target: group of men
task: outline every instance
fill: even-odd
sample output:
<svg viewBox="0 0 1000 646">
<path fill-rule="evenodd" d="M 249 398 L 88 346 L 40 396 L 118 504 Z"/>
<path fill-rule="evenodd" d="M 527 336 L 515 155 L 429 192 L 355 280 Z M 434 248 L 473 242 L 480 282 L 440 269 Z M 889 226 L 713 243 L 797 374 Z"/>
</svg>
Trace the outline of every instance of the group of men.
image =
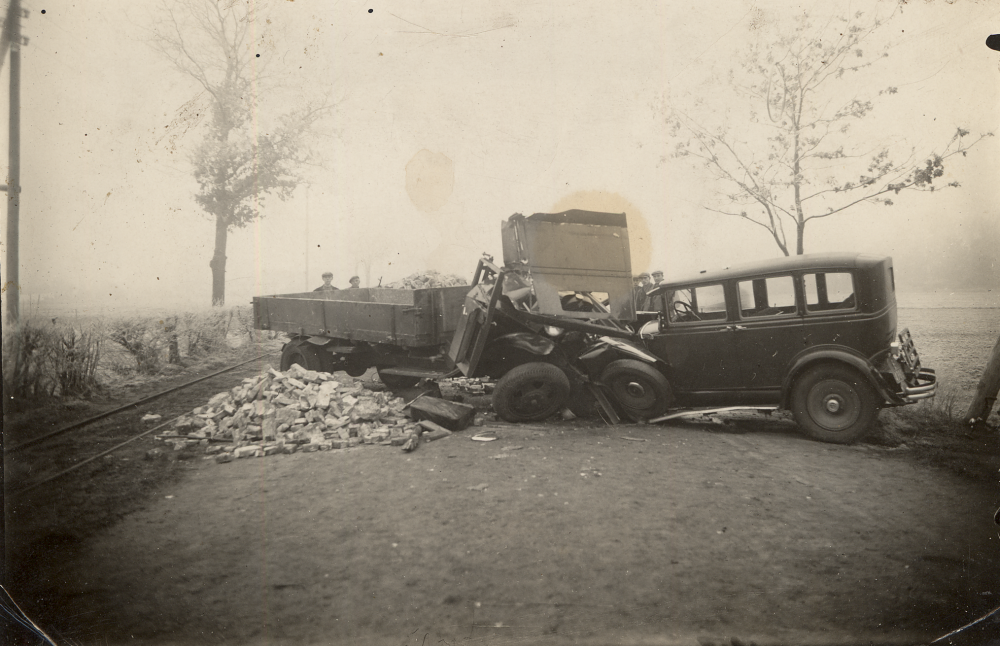
<svg viewBox="0 0 1000 646">
<path fill-rule="evenodd" d="M 339 288 L 332 285 L 333 276 L 332 272 L 326 272 L 322 273 L 323 285 L 313 290 L 318 292 L 329 291 L 339 291 Z M 349 281 L 350 283 L 350 289 L 356 289 L 360 288 L 360 278 L 357 276 L 352 276 Z"/>
<path fill-rule="evenodd" d="M 662 270 L 656 270 L 651 273 L 644 272 L 634 277 L 633 298 L 635 309 L 637 311 L 661 311 L 665 306 L 666 302 L 666 298 L 665 294 L 658 294 L 650 297 L 649 293 L 663 282 L 664 274 Z"/>
</svg>

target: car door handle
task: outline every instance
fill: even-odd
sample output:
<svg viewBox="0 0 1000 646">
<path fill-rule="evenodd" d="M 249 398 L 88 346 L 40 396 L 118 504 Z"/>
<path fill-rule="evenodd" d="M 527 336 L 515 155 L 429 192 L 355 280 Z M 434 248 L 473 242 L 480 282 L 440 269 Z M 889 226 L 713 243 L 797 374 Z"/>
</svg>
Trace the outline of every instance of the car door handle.
<svg viewBox="0 0 1000 646">
<path fill-rule="evenodd" d="M 730 331 L 744 330 L 748 329 L 744 326 L 740 325 L 731 325 L 726 327 L 726 329 Z"/>
</svg>

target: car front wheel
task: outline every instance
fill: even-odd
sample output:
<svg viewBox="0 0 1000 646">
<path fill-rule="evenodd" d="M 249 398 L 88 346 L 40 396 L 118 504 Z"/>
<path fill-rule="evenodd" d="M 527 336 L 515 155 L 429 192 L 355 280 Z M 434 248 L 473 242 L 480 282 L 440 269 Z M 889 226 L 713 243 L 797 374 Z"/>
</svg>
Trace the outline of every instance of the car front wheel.
<svg viewBox="0 0 1000 646">
<path fill-rule="evenodd" d="M 791 409 L 798 425 L 811 437 L 821 441 L 835 443 L 849 443 L 858 440 L 869 430 L 879 411 L 877 395 L 865 378 L 853 369 L 840 365 L 823 364 L 806 370 L 795 382 L 791 394 Z"/>
<path fill-rule="evenodd" d="M 570 392 L 570 383 L 564 371 L 555 365 L 539 362 L 532 362 L 515 367 L 504 375 L 497 383 L 492 400 L 494 409 L 501 419 L 511 422 L 541 421 L 560 411 L 564 405 Z"/>
<path fill-rule="evenodd" d="M 634 421 L 644 421 L 664 414 L 672 399 L 672 391 L 666 377 L 655 368 L 645 363 L 635 360 L 624 359 L 611 362 L 603 371 L 601 377 L 601 383 L 610 390 L 613 397 L 618 403 L 627 417 Z"/>
</svg>

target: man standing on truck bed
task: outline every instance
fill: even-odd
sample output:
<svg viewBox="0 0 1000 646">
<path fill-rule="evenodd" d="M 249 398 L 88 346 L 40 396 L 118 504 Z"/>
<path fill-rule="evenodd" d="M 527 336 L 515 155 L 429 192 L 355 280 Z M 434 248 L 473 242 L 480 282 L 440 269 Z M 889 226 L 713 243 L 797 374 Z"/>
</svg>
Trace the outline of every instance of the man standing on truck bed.
<svg viewBox="0 0 1000 646">
<path fill-rule="evenodd" d="M 323 292 L 330 291 L 338 291 L 337 287 L 331 285 L 333 276 L 332 272 L 323 272 L 322 277 L 324 284 L 314 290 L 318 292 L 323 291 Z"/>
</svg>

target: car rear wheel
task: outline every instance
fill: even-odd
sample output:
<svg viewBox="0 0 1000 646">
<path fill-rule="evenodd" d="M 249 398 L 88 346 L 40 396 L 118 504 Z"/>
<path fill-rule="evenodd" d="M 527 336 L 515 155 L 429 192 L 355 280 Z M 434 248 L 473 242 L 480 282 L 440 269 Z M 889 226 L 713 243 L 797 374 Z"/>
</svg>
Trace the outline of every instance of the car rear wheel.
<svg viewBox="0 0 1000 646">
<path fill-rule="evenodd" d="M 664 414 L 672 399 L 672 390 L 665 376 L 653 367 L 640 361 L 627 359 L 611 362 L 602 372 L 601 381 L 611 392 L 613 399 L 618 402 L 626 416 L 634 421 L 643 421 Z"/>
<path fill-rule="evenodd" d="M 560 411 L 564 405 L 570 392 L 569 380 L 563 370 L 554 365 L 540 362 L 532 362 L 515 367 L 500 378 L 495 388 L 492 400 L 494 409 L 501 419 L 511 422 L 541 421 Z"/>
<path fill-rule="evenodd" d="M 858 440 L 869 430 L 879 411 L 877 395 L 862 375 L 847 366 L 832 364 L 825 364 L 809 369 L 796 379 L 791 394 L 791 409 L 798 425 L 811 437 L 821 441 L 835 443 L 849 443 Z"/>
<path fill-rule="evenodd" d="M 293 364 L 297 364 L 308 370 L 319 371 L 325 371 L 323 361 L 319 350 L 307 342 L 298 340 L 292 340 L 285 344 L 282 350 L 280 366 L 282 371 L 288 370 Z"/>
</svg>

